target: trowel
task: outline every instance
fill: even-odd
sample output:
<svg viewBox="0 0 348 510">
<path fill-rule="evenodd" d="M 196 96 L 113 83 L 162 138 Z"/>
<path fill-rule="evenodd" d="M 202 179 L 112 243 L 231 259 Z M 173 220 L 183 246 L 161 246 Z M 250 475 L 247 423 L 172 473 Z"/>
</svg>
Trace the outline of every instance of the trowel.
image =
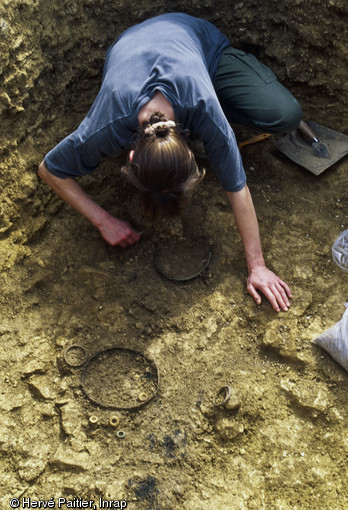
<svg viewBox="0 0 348 510">
<path fill-rule="evenodd" d="M 286 135 L 275 143 L 275 147 L 295 162 L 312 172 L 315 175 L 319 175 L 343 157 L 348 154 L 348 136 L 342 134 L 310 121 L 306 123 L 302 121 L 298 129 Z"/>
<path fill-rule="evenodd" d="M 317 157 L 322 158 L 331 159 L 331 157 L 327 147 L 323 142 L 318 139 L 314 133 L 307 124 L 303 121 L 301 121 L 298 130 L 300 134 L 305 136 L 311 144 L 313 150 L 313 154 Z"/>
</svg>

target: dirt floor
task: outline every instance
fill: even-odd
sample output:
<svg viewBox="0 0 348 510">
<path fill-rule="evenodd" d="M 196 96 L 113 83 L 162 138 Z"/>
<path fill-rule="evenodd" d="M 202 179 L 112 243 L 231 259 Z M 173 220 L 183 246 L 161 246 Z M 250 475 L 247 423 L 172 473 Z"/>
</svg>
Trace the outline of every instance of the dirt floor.
<svg viewBox="0 0 348 510">
<path fill-rule="evenodd" d="M 246 291 L 246 267 L 242 248 L 227 198 L 209 167 L 182 219 L 153 225 L 142 219 L 135 205 L 133 191 L 115 171 L 125 161 L 122 157 L 104 162 L 96 172 L 80 181 L 87 192 L 111 213 L 129 221 L 143 232 L 139 243 L 125 250 L 108 246 L 90 224 L 38 182 L 33 167 L 41 161 L 31 138 L 40 128 L 39 147 L 47 150 L 88 111 L 77 105 L 78 90 L 72 86 L 63 107 L 55 95 L 56 116 L 39 127 L 33 125 L 40 103 L 30 113 L 27 124 L 28 137 L 18 138 L 18 146 L 31 171 L 21 174 L 16 153 L 3 152 L 7 159 L 0 173 L 8 188 L 1 196 L 2 219 L 0 300 L 1 372 L 0 407 L 0 494 L 1 508 L 10 509 L 10 498 L 20 498 L 20 508 L 42 501 L 61 502 L 61 508 L 82 508 L 82 502 L 93 500 L 96 509 L 103 508 L 99 499 L 127 501 L 127 508 L 138 510 L 164 510 L 216 508 L 220 510 L 342 510 L 348 507 L 347 457 L 348 447 L 347 372 L 310 340 L 341 319 L 348 296 L 348 277 L 332 261 L 331 246 L 340 232 L 348 228 L 348 157 L 317 177 L 282 156 L 273 146 L 274 137 L 241 150 L 259 221 L 265 257 L 270 268 L 289 284 L 294 294 L 289 312 L 277 314 L 265 300 L 257 307 Z M 177 282 L 162 278 L 153 264 L 158 252 L 166 246 L 168 261 L 179 256 L 172 239 L 205 240 L 211 251 L 211 260 L 203 273 L 191 281 Z M 256 134 L 236 127 L 239 142 Z M 135 406 L 131 409 L 111 409 L 103 406 L 111 400 L 124 407 Z M 233 392 L 226 406 L 222 403 L 226 384 Z M 196 270 L 189 256 L 180 269 Z M 111 356 L 91 357 L 116 347 L 123 349 L 109 351 Z M 206 254 L 199 251 L 194 255 L 204 264 Z M 20 182 L 10 175 L 11 160 Z M 65 354 L 71 344 L 84 348 Z M 68 114 L 70 103 L 76 108 L 71 119 Z M 147 357 L 136 356 L 124 349 L 132 349 Z M 60 85 L 52 77 L 51 90 Z M 89 102 L 95 90 L 81 102 Z"/>
<path fill-rule="evenodd" d="M 259 220 L 267 261 L 291 286 L 293 293 L 291 310 L 277 315 L 265 301 L 258 308 L 245 290 L 246 271 L 242 249 L 224 193 L 211 172 L 197 190 L 181 224 L 146 226 L 140 243 L 126 250 L 109 247 L 83 218 L 53 197 L 48 207 L 55 216 L 28 246 L 31 254 L 3 275 L 1 303 L 2 368 L 3 380 L 1 397 L 2 489 L 4 509 L 10 496 L 45 499 L 53 497 L 126 500 L 130 509 L 199 509 L 209 506 L 224 509 L 313 509 L 343 509 L 348 505 L 347 468 L 347 373 L 310 341 L 341 318 L 347 298 L 347 276 L 332 262 L 331 245 L 340 231 L 347 227 L 347 160 L 317 178 L 275 153 L 270 140 L 242 149 Z M 139 409 L 115 411 L 93 404 L 81 389 L 82 368 L 70 368 L 64 359 L 64 350 L 73 343 L 85 348 L 88 359 L 98 352 L 118 346 L 134 349 L 155 360 L 159 374 L 159 390 L 152 400 Z M 207 270 L 195 280 L 179 283 L 163 279 L 152 265 L 157 250 L 175 236 L 203 236 L 210 244 L 213 257 Z M 115 213 L 134 222 L 131 212 L 127 213 L 130 190 L 113 172 L 115 162 L 107 162 L 98 173 L 108 175 L 109 187 L 100 186 L 97 175 L 87 178 L 85 188 L 99 201 Z M 128 379 L 122 362 L 111 371 L 105 360 L 109 384 L 102 383 L 102 369 L 96 367 L 101 402 L 114 377 L 132 405 L 137 405 L 132 379 Z M 224 398 L 218 391 L 227 384 L 233 388 L 229 408 L 213 406 Z M 136 390 L 146 392 L 149 384 L 138 379 Z M 95 393 L 98 382 L 90 375 L 86 380 Z M 109 426 L 110 416 L 119 416 L 119 427 Z M 88 422 L 92 414 L 98 417 L 96 425 Z M 116 436 L 119 429 L 127 434 L 123 439 Z"/>
</svg>

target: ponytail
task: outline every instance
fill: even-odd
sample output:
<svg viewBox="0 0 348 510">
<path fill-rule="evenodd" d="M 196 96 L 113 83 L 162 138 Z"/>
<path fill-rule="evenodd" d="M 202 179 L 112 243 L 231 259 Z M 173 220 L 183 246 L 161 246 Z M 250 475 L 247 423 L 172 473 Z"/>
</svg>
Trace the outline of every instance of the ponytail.
<svg viewBox="0 0 348 510">
<path fill-rule="evenodd" d="M 139 133 L 138 143 L 134 151 L 133 159 L 126 164 L 121 170 L 126 179 L 139 190 L 145 210 L 150 217 L 154 219 L 163 213 L 173 216 L 180 214 L 185 204 L 190 197 L 193 189 L 204 177 L 205 172 L 199 170 L 193 154 L 179 131 L 178 127 L 173 121 L 167 120 L 162 113 L 156 111 L 142 127 Z"/>
</svg>

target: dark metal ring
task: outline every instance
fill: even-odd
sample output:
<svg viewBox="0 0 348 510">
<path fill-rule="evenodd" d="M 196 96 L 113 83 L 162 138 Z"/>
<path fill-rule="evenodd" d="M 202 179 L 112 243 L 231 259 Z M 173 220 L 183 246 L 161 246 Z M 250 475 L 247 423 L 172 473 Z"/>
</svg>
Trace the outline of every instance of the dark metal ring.
<svg viewBox="0 0 348 510">
<path fill-rule="evenodd" d="M 77 368 L 82 366 L 86 361 L 87 357 L 87 353 L 85 348 L 80 345 L 74 344 L 72 344 L 65 349 L 63 356 L 65 361 L 67 365 L 73 368 Z M 81 351 L 82 351 L 84 357 L 83 358 L 82 362 L 76 363 L 72 363 L 68 361 L 68 356 L 69 352 L 73 349 L 77 349 Z"/>
<path fill-rule="evenodd" d="M 230 386 L 226 385 L 221 387 L 216 396 L 214 399 L 214 405 L 218 407 L 223 406 L 228 402 L 232 394 L 232 390 Z M 225 398 L 221 401 L 218 401 L 219 396 L 220 397 L 223 392 L 225 394 Z"/>
<path fill-rule="evenodd" d="M 156 253 L 154 259 L 153 263 L 155 268 L 160 275 L 165 278 L 171 281 L 182 282 L 188 281 L 197 277 L 203 273 L 207 268 L 211 261 L 212 255 L 212 250 L 210 245 L 206 242 L 207 248 L 207 259 L 206 261 L 200 269 L 195 273 L 189 276 L 179 278 L 172 276 L 164 271 L 159 267 L 158 260 L 159 253 Z"/>
</svg>

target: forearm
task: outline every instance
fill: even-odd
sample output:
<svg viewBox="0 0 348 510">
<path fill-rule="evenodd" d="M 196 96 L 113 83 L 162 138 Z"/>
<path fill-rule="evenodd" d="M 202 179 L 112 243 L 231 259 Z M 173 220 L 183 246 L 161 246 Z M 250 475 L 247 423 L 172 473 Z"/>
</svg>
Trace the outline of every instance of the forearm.
<svg viewBox="0 0 348 510">
<path fill-rule="evenodd" d="M 228 198 L 231 204 L 237 227 L 243 243 L 249 273 L 257 267 L 266 265 L 263 257 L 258 222 L 251 195 L 247 185 L 240 192 L 227 192 Z"/>
<path fill-rule="evenodd" d="M 61 179 L 55 176 L 48 171 L 43 162 L 39 166 L 38 174 L 53 190 L 56 193 L 65 201 L 80 213 L 92 222 L 95 226 L 99 228 L 108 213 L 91 199 L 86 194 L 75 180 L 71 178 Z"/>
<path fill-rule="evenodd" d="M 233 193 L 227 192 L 228 197 L 230 201 L 238 229 L 241 236 L 245 251 L 249 275 L 247 285 L 247 290 L 253 297 L 257 304 L 261 304 L 261 297 L 256 290 L 262 291 L 276 311 L 282 310 L 287 311 L 290 304 L 289 299 L 291 296 L 291 292 L 287 284 L 265 266 L 265 262 L 263 257 L 257 217 L 249 190 L 246 185 L 241 191 Z"/>
</svg>

